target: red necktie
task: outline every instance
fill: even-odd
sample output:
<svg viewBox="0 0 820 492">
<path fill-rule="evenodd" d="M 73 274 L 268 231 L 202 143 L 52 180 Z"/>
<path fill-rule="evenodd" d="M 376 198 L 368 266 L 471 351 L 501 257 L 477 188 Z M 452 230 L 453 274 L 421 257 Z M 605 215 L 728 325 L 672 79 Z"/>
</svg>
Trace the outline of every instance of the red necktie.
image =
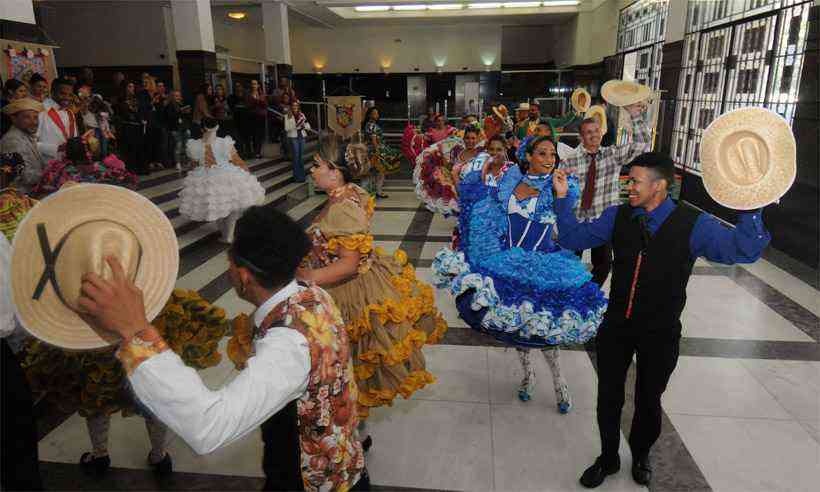
<svg viewBox="0 0 820 492">
<path fill-rule="evenodd" d="M 586 210 L 591 208 L 595 191 L 596 173 L 596 154 L 590 154 L 590 163 L 587 171 L 585 185 L 581 201 L 581 209 Z"/>
</svg>

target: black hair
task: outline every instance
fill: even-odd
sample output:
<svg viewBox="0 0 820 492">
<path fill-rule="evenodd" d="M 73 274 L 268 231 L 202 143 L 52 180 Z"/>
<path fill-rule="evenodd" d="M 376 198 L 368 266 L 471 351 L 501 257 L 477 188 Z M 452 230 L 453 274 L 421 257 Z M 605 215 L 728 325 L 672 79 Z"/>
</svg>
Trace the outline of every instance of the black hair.
<svg viewBox="0 0 820 492">
<path fill-rule="evenodd" d="M 68 86 L 74 89 L 75 84 L 71 81 L 65 78 L 57 78 L 52 81 L 51 87 L 51 91 L 52 97 L 58 92 L 61 86 Z"/>
<path fill-rule="evenodd" d="M 629 163 L 629 167 L 636 166 L 643 167 L 649 169 L 653 172 L 657 179 L 664 179 L 667 183 L 667 190 L 671 190 L 675 182 L 675 168 L 674 161 L 666 154 L 658 152 L 647 152 L 638 156 Z"/>
<path fill-rule="evenodd" d="M 26 84 L 16 79 L 12 78 L 6 81 L 3 87 L 4 93 L 11 95 L 22 86 L 26 86 Z"/>
<path fill-rule="evenodd" d="M 370 120 L 371 114 L 378 109 L 374 106 L 370 106 L 365 113 L 362 124 L 362 128 L 363 132 L 367 124 Z"/>
<path fill-rule="evenodd" d="M 203 128 L 206 129 L 211 129 L 215 128 L 218 124 L 218 122 L 216 119 L 208 117 L 204 117 L 206 118 L 203 118 L 201 123 Z"/>
<path fill-rule="evenodd" d="M 65 151 L 66 159 L 76 164 L 80 164 L 87 163 L 89 160 L 87 154 L 86 147 L 81 137 L 75 137 L 67 140 L 65 146 Z"/>
<path fill-rule="evenodd" d="M 47 81 L 42 75 L 38 73 L 33 73 L 29 80 L 29 84 L 32 85 L 39 82 L 46 82 L 47 84 Z"/>
<path fill-rule="evenodd" d="M 581 122 L 579 126 L 579 131 L 581 131 L 585 125 L 592 124 L 600 125 L 599 121 L 593 118 L 586 118 L 581 121 Z"/>
<path fill-rule="evenodd" d="M 312 247 L 311 242 L 301 226 L 286 214 L 273 208 L 267 207 L 255 206 L 246 210 L 237 222 L 233 241 L 229 253 L 235 265 L 248 269 L 261 286 L 268 289 L 282 286 L 293 280 L 297 269 Z"/>
<path fill-rule="evenodd" d="M 507 144 L 506 140 L 503 135 L 499 134 L 495 134 L 487 140 L 485 147 L 485 148 L 489 148 L 490 144 L 494 141 L 496 141 L 500 142 L 505 149 L 506 151 L 506 144 Z"/>
<path fill-rule="evenodd" d="M 471 125 L 464 127 L 464 136 L 468 135 L 466 134 L 469 133 L 473 133 L 477 135 L 475 136 L 480 136 L 480 130 L 475 126 Z"/>
<path fill-rule="evenodd" d="M 560 162 L 560 158 L 557 152 L 557 146 L 551 136 L 539 136 L 541 137 L 536 137 L 529 140 L 525 148 L 524 158 L 519 160 L 518 166 L 523 174 L 527 174 L 530 164 L 527 158 L 527 154 L 532 155 L 537 147 L 544 142 L 551 142 L 555 150 L 555 163 L 553 169 L 558 169 Z"/>
</svg>

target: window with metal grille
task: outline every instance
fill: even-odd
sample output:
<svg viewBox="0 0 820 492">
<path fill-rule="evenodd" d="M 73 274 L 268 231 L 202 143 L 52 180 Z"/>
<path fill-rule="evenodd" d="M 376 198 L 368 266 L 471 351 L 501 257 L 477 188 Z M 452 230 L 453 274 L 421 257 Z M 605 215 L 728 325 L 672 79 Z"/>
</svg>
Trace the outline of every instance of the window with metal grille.
<svg viewBox="0 0 820 492">
<path fill-rule="evenodd" d="M 739 71 L 737 86 L 736 92 L 740 94 L 756 94 L 759 71 L 758 69 L 754 68 L 752 69 L 744 69 Z"/>
<path fill-rule="evenodd" d="M 679 137 L 676 150 L 676 157 L 679 158 L 680 158 L 682 154 L 683 144 L 683 139 Z"/>
<path fill-rule="evenodd" d="M 691 79 L 691 74 L 687 74 L 685 79 L 684 90 L 684 94 L 688 94 L 690 89 Z"/>
<path fill-rule="evenodd" d="M 758 52 L 763 52 L 764 47 L 766 25 L 752 28 L 746 30 L 743 36 L 743 41 L 741 51 L 744 54 Z"/>
<path fill-rule="evenodd" d="M 699 114 L 699 118 L 698 127 L 701 129 L 705 129 L 708 125 L 714 118 L 714 109 L 701 109 Z"/>
<path fill-rule="evenodd" d="M 794 71 L 794 65 L 788 65 L 783 68 L 779 92 L 783 94 L 790 92 L 791 88 Z"/>
<path fill-rule="evenodd" d="M 708 94 L 713 94 L 717 92 L 718 85 L 719 79 L 719 73 L 714 72 L 704 74 L 703 89 L 703 93 Z"/>
<path fill-rule="evenodd" d="M 799 39 L 800 30 L 802 23 L 802 16 L 793 16 L 790 21 L 788 37 L 788 44 L 793 45 L 797 43 Z"/>
<path fill-rule="evenodd" d="M 679 126 L 684 128 L 687 124 L 687 109 L 684 105 L 681 110 L 680 117 Z"/>
<path fill-rule="evenodd" d="M 707 58 L 716 58 L 720 57 L 723 51 L 724 36 L 718 36 L 709 40 L 707 52 Z"/>
<path fill-rule="evenodd" d="M 649 55 L 648 53 L 644 53 L 640 55 L 640 59 L 639 64 L 640 68 L 647 68 L 649 64 Z"/>
</svg>

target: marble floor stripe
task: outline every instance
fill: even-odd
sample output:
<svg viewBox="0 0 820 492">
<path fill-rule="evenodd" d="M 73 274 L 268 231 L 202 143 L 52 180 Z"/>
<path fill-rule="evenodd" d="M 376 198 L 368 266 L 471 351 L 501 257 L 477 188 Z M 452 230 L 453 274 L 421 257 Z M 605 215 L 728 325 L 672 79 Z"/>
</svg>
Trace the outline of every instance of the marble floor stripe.
<svg viewBox="0 0 820 492">
<path fill-rule="evenodd" d="M 433 218 L 433 214 L 427 210 L 421 205 L 419 205 L 412 220 L 407 229 L 404 237 L 402 240 L 399 248 L 407 254 L 410 264 L 415 265 L 417 261 L 420 257 L 425 243 L 424 242 L 408 240 L 407 238 L 416 236 L 427 237 L 428 232 Z"/>
<path fill-rule="evenodd" d="M 804 307 L 771 286 L 753 274 L 742 268 L 737 268 L 729 277 L 748 292 L 757 298 L 769 307 L 816 341 L 820 343 L 820 318 Z"/>
<path fill-rule="evenodd" d="M 809 285 L 816 290 L 820 290 L 820 271 L 813 269 L 806 265 L 790 257 L 784 253 L 776 249 L 770 247 L 763 253 L 763 258 L 779 268 L 785 271 Z"/>
</svg>

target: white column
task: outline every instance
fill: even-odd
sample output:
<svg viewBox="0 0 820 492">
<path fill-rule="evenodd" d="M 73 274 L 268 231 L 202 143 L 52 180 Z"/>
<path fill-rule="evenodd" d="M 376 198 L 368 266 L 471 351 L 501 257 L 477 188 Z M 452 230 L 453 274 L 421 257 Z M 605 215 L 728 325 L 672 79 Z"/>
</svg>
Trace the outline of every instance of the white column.
<svg viewBox="0 0 820 492">
<path fill-rule="evenodd" d="M 687 0 L 669 0 L 665 40 L 666 43 L 668 43 L 682 40 L 684 37 L 687 12 Z"/>
<path fill-rule="evenodd" d="M 176 51 L 204 51 L 215 52 L 215 47 L 210 0 L 172 0 L 171 4 L 176 45 Z"/>
<path fill-rule="evenodd" d="M 1 0 L 2 8 L 0 8 L 0 20 L 5 20 L 32 24 L 36 24 L 33 4 L 33 0 Z"/>
<path fill-rule="evenodd" d="M 262 2 L 263 22 L 263 26 L 265 37 L 265 56 L 268 61 L 283 64 L 292 65 L 291 58 L 288 15 L 287 4 L 280 1 L 266 1 Z"/>
</svg>

